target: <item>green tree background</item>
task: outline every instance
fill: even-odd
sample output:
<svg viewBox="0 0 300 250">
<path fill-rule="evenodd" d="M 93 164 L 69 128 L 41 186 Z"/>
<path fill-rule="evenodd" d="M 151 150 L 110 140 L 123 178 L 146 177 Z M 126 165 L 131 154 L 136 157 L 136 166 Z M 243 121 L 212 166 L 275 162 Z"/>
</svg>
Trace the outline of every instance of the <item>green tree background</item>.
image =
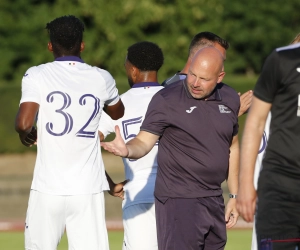
<svg viewBox="0 0 300 250">
<path fill-rule="evenodd" d="M 24 147 L 15 146 L 18 142 L 13 126 L 14 118 L 17 111 L 20 94 L 20 87 L 22 76 L 29 67 L 54 60 L 52 54 L 47 51 L 48 36 L 45 29 L 46 23 L 59 16 L 72 14 L 80 18 L 85 24 L 86 28 L 84 36 L 86 48 L 81 57 L 88 63 L 108 70 L 117 80 L 117 84 L 121 93 L 127 89 L 127 83 L 123 65 L 126 54 L 127 47 L 138 41 L 147 40 L 157 43 L 162 49 L 165 55 L 165 62 L 159 73 L 159 78 L 161 82 L 167 77 L 182 69 L 187 58 L 189 42 L 196 33 L 203 31 L 211 31 L 228 40 L 230 45 L 225 66 L 227 75 L 244 75 L 253 80 L 259 73 L 266 56 L 277 47 L 287 45 L 300 30 L 299 0 L 291 0 L 284 2 L 277 0 L 270 1 L 262 0 L 241 1 L 237 0 L 134 0 L 119 1 L 115 0 L 99 0 L 0 0 L 0 118 L 0 153 L 22 151 Z M 246 78 L 241 78 L 244 83 Z"/>
</svg>

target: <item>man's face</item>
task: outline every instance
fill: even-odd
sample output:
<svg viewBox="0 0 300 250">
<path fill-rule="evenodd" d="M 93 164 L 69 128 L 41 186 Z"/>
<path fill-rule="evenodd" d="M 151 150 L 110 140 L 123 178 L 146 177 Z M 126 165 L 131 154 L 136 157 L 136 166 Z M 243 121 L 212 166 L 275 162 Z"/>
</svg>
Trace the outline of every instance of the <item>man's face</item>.
<svg viewBox="0 0 300 250">
<path fill-rule="evenodd" d="M 213 91 L 218 83 L 222 81 L 225 72 L 220 73 L 217 69 L 213 69 L 204 64 L 202 65 L 203 64 L 199 65 L 191 65 L 191 66 L 187 75 L 186 81 L 188 89 L 191 95 L 196 99 L 203 99 L 208 97 Z"/>
<path fill-rule="evenodd" d="M 132 65 L 128 60 L 126 55 L 125 63 L 124 64 L 126 72 L 126 73 L 128 80 L 128 84 L 129 82 L 130 87 L 132 87 L 134 83 L 132 77 Z"/>
</svg>

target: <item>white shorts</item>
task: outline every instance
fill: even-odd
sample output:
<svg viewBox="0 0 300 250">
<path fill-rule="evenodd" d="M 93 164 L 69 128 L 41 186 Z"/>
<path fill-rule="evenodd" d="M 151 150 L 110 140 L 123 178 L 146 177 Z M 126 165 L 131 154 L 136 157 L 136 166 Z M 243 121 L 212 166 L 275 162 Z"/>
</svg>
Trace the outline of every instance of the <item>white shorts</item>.
<svg viewBox="0 0 300 250">
<path fill-rule="evenodd" d="M 124 237 L 123 246 L 123 250 L 158 250 L 157 241 L 156 226 L 155 209 L 155 205 L 152 203 L 142 203 L 127 207 L 123 212 Z"/>
<path fill-rule="evenodd" d="M 30 250 L 56 250 L 66 227 L 69 250 L 109 250 L 107 231 L 105 221 L 104 198 L 103 192 L 95 194 L 85 195 L 62 196 L 45 194 L 31 189 L 29 200 L 25 226 L 25 249 Z"/>
</svg>

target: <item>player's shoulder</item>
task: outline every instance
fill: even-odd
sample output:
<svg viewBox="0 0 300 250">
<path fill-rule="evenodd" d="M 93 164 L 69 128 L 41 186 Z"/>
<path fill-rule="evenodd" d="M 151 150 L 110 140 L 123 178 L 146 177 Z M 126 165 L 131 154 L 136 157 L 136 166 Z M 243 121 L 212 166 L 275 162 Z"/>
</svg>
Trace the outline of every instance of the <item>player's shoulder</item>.
<svg viewBox="0 0 300 250">
<path fill-rule="evenodd" d="M 94 71 L 98 73 L 104 78 L 113 78 L 112 76 L 107 70 L 103 69 L 100 68 L 95 66 L 91 66 L 91 67 Z"/>
<path fill-rule="evenodd" d="M 294 43 L 296 44 L 292 44 L 285 46 L 274 49 L 276 50 L 273 51 L 278 53 L 281 52 L 286 52 L 291 51 L 300 50 L 300 43 Z"/>
<path fill-rule="evenodd" d="M 177 73 L 163 81 L 161 85 L 165 87 L 166 87 L 174 83 L 184 79 L 186 78 L 186 74 L 185 73 L 181 73 L 179 70 Z"/>
<path fill-rule="evenodd" d="M 50 63 L 45 63 L 47 64 L 42 64 L 35 66 L 33 66 L 27 69 L 23 77 L 24 79 L 24 77 L 31 78 L 35 76 L 37 76 L 42 72 L 48 67 Z"/>
</svg>

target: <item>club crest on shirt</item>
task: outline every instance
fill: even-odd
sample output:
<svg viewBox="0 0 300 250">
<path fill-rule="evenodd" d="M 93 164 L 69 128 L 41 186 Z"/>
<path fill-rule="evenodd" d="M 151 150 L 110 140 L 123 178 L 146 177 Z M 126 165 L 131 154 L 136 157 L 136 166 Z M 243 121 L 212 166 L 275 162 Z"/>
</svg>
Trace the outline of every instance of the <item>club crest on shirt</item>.
<svg viewBox="0 0 300 250">
<path fill-rule="evenodd" d="M 218 104 L 220 113 L 231 113 L 231 109 L 230 111 L 229 108 L 223 105 L 219 105 Z"/>
</svg>

